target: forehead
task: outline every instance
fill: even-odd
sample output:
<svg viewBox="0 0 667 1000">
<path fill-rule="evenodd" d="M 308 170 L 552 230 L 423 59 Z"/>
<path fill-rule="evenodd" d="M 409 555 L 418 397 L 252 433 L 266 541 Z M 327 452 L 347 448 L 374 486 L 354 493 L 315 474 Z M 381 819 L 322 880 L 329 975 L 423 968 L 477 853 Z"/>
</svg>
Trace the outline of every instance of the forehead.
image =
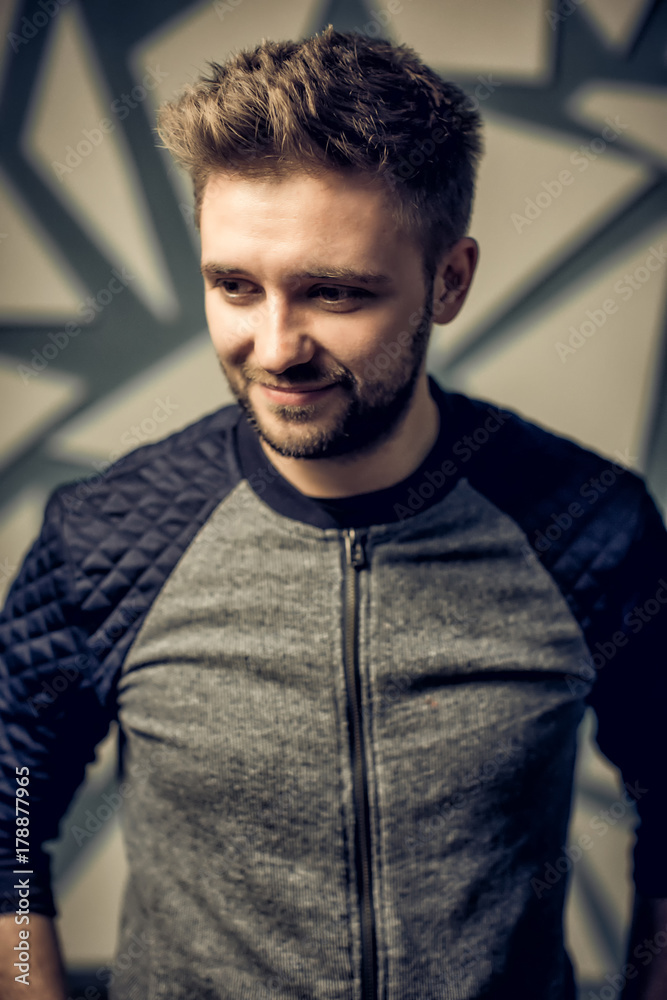
<svg viewBox="0 0 667 1000">
<path fill-rule="evenodd" d="M 258 261 L 281 261 L 302 265 L 304 257 L 333 265 L 388 269 L 405 268 L 413 257 L 421 268 L 421 250 L 400 225 L 391 195 L 384 182 L 358 173 L 325 172 L 314 174 L 298 171 L 285 176 L 244 177 L 237 174 L 215 173 L 208 181 L 202 200 L 200 222 L 203 258 L 233 254 L 254 258 Z"/>
</svg>

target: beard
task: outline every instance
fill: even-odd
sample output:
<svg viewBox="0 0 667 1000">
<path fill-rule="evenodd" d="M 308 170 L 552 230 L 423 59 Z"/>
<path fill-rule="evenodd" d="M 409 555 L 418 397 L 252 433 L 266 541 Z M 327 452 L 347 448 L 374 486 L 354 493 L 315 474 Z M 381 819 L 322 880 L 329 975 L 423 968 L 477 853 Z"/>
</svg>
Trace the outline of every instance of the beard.
<svg viewBox="0 0 667 1000">
<path fill-rule="evenodd" d="M 242 364 L 236 369 L 229 368 L 220 360 L 221 367 L 231 390 L 250 423 L 264 442 L 277 453 L 285 457 L 315 459 L 350 457 L 372 450 L 390 436 L 407 410 L 425 359 L 432 323 L 431 296 L 429 288 L 422 311 L 422 316 L 411 342 L 389 365 L 381 369 L 371 361 L 365 366 L 374 368 L 375 377 L 362 381 L 343 365 L 334 365 L 323 369 L 311 363 L 293 366 L 281 373 L 280 387 L 298 389 L 300 385 L 338 383 L 338 388 L 331 391 L 345 394 L 346 406 L 329 420 L 317 416 L 317 403 L 296 405 L 272 404 L 271 411 L 284 426 L 284 433 L 265 427 L 249 397 L 249 387 L 254 381 L 274 385 L 273 376 Z M 376 359 L 389 357 L 389 352 L 378 353 Z"/>
</svg>

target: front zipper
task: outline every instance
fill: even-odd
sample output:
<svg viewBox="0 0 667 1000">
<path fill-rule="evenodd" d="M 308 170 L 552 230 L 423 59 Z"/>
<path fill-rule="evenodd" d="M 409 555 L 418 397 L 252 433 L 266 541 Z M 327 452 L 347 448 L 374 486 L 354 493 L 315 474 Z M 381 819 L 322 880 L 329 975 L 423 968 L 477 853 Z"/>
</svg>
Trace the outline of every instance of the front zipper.
<svg viewBox="0 0 667 1000">
<path fill-rule="evenodd" d="M 359 898 L 361 930 L 361 966 L 362 1000 L 376 1000 L 376 940 L 373 914 L 369 809 L 361 707 L 361 684 L 358 659 L 358 574 L 367 564 L 363 539 L 355 529 L 346 529 L 344 533 L 345 551 L 344 645 L 345 673 L 348 702 L 348 723 L 352 766 L 355 819 L 355 852 L 357 860 L 357 886 Z"/>
</svg>

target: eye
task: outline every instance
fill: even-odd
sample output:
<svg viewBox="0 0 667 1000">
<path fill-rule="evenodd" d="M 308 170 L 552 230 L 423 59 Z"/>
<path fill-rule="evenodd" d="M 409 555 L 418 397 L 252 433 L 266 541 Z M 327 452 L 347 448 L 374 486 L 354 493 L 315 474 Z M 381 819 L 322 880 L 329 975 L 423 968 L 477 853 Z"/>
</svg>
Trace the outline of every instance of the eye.
<svg viewBox="0 0 667 1000">
<path fill-rule="evenodd" d="M 256 290 L 256 286 L 251 282 L 245 279 L 235 278 L 220 278 L 215 281 L 215 287 L 221 288 L 228 298 L 239 298 L 251 294 Z"/>
<path fill-rule="evenodd" d="M 334 305 L 340 305 L 351 304 L 362 299 L 370 297 L 372 295 L 364 289 L 355 287 L 339 286 L 326 286 L 320 285 L 310 291 L 310 297 L 317 298 L 325 304 Z"/>
</svg>

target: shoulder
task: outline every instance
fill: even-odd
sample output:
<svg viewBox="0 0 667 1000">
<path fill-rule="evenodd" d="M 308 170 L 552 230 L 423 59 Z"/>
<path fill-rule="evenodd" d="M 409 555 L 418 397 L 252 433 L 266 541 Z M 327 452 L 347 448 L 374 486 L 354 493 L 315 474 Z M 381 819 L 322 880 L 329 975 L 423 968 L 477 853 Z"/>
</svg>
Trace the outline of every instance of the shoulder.
<svg viewBox="0 0 667 1000">
<path fill-rule="evenodd" d="M 606 577 L 608 570 L 632 563 L 638 572 L 640 563 L 654 562 L 656 553 L 667 554 L 667 534 L 643 478 L 625 465 L 632 457 L 620 453 L 608 458 L 503 408 L 459 394 L 440 390 L 442 416 L 450 422 L 452 438 L 451 451 L 459 472 L 473 488 L 515 521 L 544 565 L 574 580 L 580 572 L 594 572 L 597 577 Z"/>
<path fill-rule="evenodd" d="M 478 489 L 503 508 L 508 507 L 518 514 L 533 511 L 536 517 L 544 517 L 575 504 L 584 509 L 595 507 L 600 511 L 619 507 L 628 510 L 643 504 L 647 492 L 643 478 L 627 467 L 632 457 L 619 451 L 612 457 L 603 456 L 575 441 L 526 419 L 515 412 L 463 394 L 441 390 L 445 416 L 451 422 L 452 452 L 458 462 L 460 472 Z"/>
<path fill-rule="evenodd" d="M 49 500 L 41 533 L 25 560 L 9 598 L 5 613 L 9 638 L 18 618 L 32 616 L 31 643 L 39 647 L 41 631 L 55 621 L 74 649 L 81 648 L 89 675 L 101 701 L 107 698 L 126 651 L 158 593 L 192 539 L 240 478 L 233 445 L 233 430 L 239 414 L 234 405 L 215 412 L 160 441 L 136 449 L 95 476 L 56 488 Z"/>
<path fill-rule="evenodd" d="M 151 496 L 158 507 L 177 501 L 182 504 L 189 494 L 191 502 L 198 495 L 202 497 L 224 492 L 226 486 L 232 487 L 237 477 L 233 441 L 233 430 L 239 416 L 239 406 L 231 405 L 207 415 L 163 439 L 137 448 L 108 465 L 102 463 L 98 472 L 58 487 L 51 498 L 49 508 L 58 507 L 65 512 L 92 517 L 101 516 L 116 520 L 118 515 L 139 503 L 149 504 Z"/>
</svg>

